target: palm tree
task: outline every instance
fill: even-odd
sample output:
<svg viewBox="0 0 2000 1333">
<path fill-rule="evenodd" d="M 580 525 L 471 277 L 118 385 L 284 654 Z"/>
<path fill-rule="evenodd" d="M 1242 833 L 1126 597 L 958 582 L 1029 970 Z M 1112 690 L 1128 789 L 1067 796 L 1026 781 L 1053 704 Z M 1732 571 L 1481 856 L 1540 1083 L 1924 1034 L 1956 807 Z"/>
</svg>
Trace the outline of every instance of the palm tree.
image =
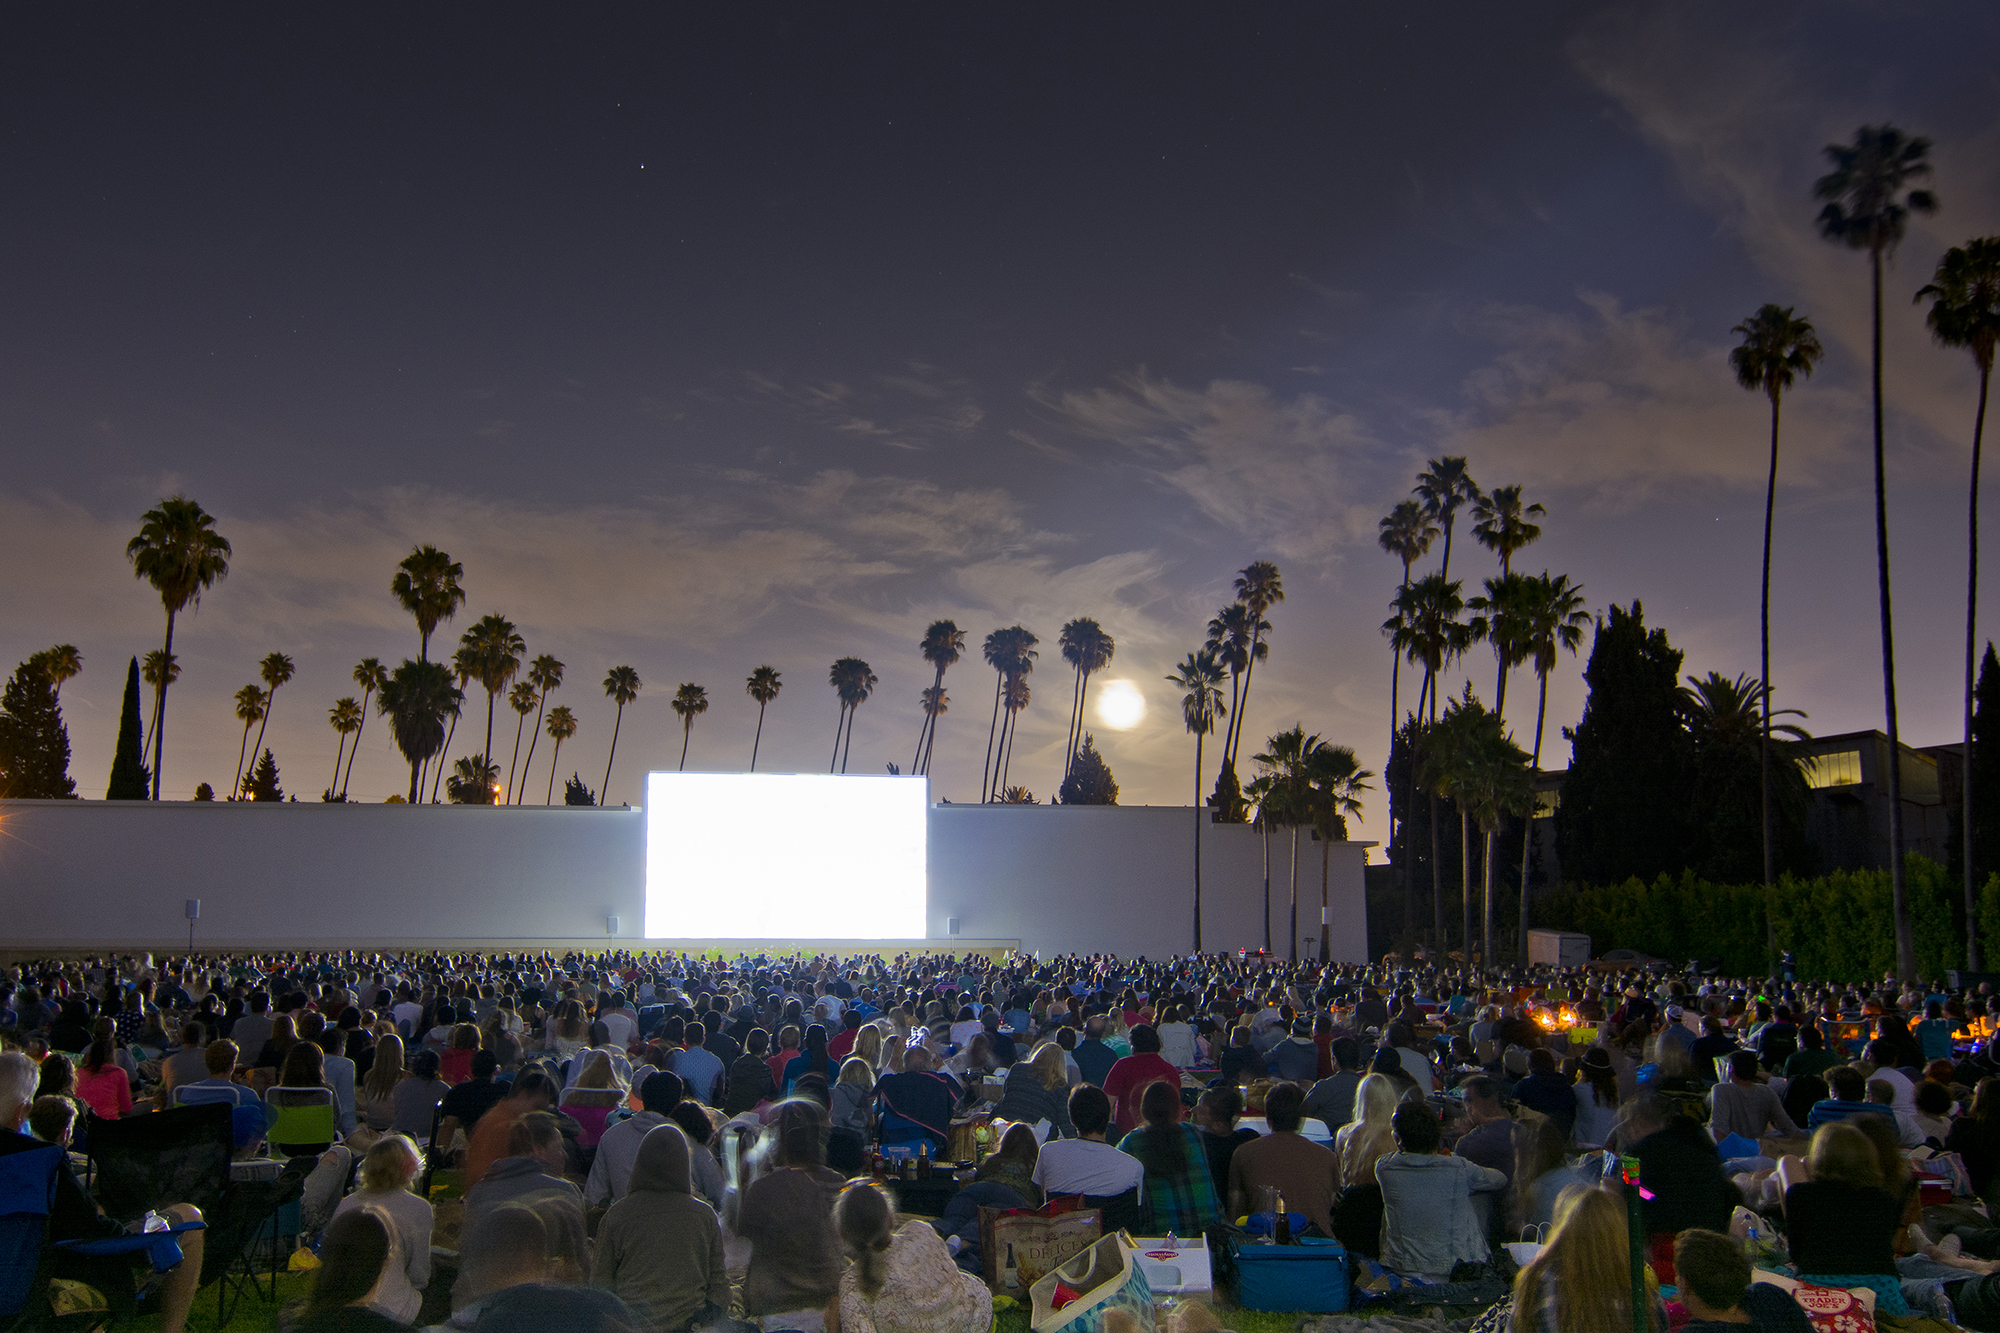
<svg viewBox="0 0 2000 1333">
<path fill-rule="evenodd" d="M 1827 202 L 1817 218 L 1824 238 L 1869 252 L 1871 280 L 1871 375 L 1878 583 L 1887 740 L 1892 761 L 1889 766 L 1890 867 L 1899 979 L 1905 984 L 1915 981 L 1917 962 L 1905 882 L 1899 724 L 1896 697 L 1885 473 L 1882 383 L 1881 284 L 1883 260 L 1903 237 L 1909 213 L 1935 213 L 1938 201 L 1929 190 L 1907 188 L 1932 174 L 1926 158 L 1931 142 L 1886 125 L 1860 128 L 1852 145 L 1829 144 L 1824 152 L 1835 169 L 1815 182 L 1814 196 Z"/>
<path fill-rule="evenodd" d="M 860 705 L 868 699 L 879 681 L 867 662 L 857 658 L 848 657 L 836 660 L 830 671 L 830 680 L 840 698 L 846 729 L 846 746 L 842 748 L 840 735 L 837 730 L 836 749 L 840 772 L 845 773 L 847 768 L 847 752 L 851 750 L 853 721 Z"/>
<path fill-rule="evenodd" d="M 148 582 L 160 596 L 167 620 L 163 654 L 165 661 L 173 661 L 173 632 L 177 615 L 191 605 L 198 606 L 201 593 L 226 576 L 232 549 L 229 542 L 214 530 L 214 519 L 195 502 L 179 494 L 160 501 L 157 507 L 143 514 L 140 531 L 127 545 L 126 553 L 137 577 Z M 152 800 L 159 800 L 163 773 L 164 710 L 168 681 L 164 676 L 158 689 L 153 731 Z"/>
<path fill-rule="evenodd" d="M 435 547 L 425 545 L 417 547 L 398 564 L 398 571 L 392 578 L 391 591 L 407 612 L 413 615 L 420 631 L 420 662 L 427 661 L 428 641 L 440 621 L 451 619 L 466 598 L 459 581 L 463 575 L 463 566 Z"/>
<path fill-rule="evenodd" d="M 367 657 L 357 664 L 352 674 L 353 681 L 364 690 L 361 703 L 363 728 L 370 698 L 389 677 L 379 658 Z M 350 751 L 345 774 L 341 777 L 340 792 L 344 798 L 347 790 L 354 758 L 358 753 L 360 734 L 358 730 L 354 746 Z"/>
<path fill-rule="evenodd" d="M 329 723 L 339 736 L 333 779 L 328 789 L 329 798 L 334 795 L 339 784 L 347 738 L 360 731 L 363 718 L 362 705 L 351 697 L 342 697 L 329 711 Z"/>
<path fill-rule="evenodd" d="M 1770 443 L 1760 593 L 1760 670 L 1763 681 L 1771 680 L 1769 641 L 1770 575 L 1776 480 L 1778 468 L 1782 396 L 1800 374 L 1809 377 L 1824 351 L 1810 322 L 1795 316 L 1793 309 L 1766 302 L 1754 315 L 1731 329 L 1743 339 L 1731 353 L 1731 363 L 1742 388 L 1766 393 L 1771 409 Z M 1771 802 L 1769 735 L 1760 740 L 1760 787 L 1764 886 L 1768 895 L 1775 881 Z"/>
<path fill-rule="evenodd" d="M 1503 716 L 1506 689 L 1511 669 L 1525 662 L 1528 656 L 1526 606 L 1531 597 L 1530 578 L 1508 572 L 1499 577 L 1484 579 L 1485 595 L 1468 600 L 1467 607 L 1482 613 L 1474 623 L 1483 627 L 1483 636 L 1493 649 L 1498 663 L 1494 715 Z"/>
<path fill-rule="evenodd" d="M 753 742 L 753 753 L 749 771 L 755 771 L 761 740 L 761 729 L 766 708 L 778 695 L 782 687 L 780 672 L 768 665 L 762 665 L 752 671 L 746 680 L 746 693 L 759 704 L 758 722 Z"/>
<path fill-rule="evenodd" d="M 983 644 L 983 657 L 996 671 L 996 688 L 993 718 L 989 728 L 989 745 L 982 769 L 981 802 L 991 801 L 997 791 L 1000 768 L 995 756 L 996 740 L 1004 735 L 999 730 L 1002 703 L 1009 676 L 1023 676 L 1032 671 L 1034 661 L 1038 656 L 1038 637 L 1018 624 L 989 634 Z"/>
<path fill-rule="evenodd" d="M 1202 932 L 1201 847 L 1202 826 L 1207 820 L 1207 810 L 1203 803 L 1203 774 L 1202 751 L 1204 738 L 1214 732 L 1216 720 L 1225 713 L 1220 687 L 1224 671 L 1211 648 L 1188 653 L 1186 660 L 1165 679 L 1183 691 L 1182 704 L 1185 729 L 1196 738 L 1194 797 L 1195 821 L 1194 863 L 1194 911 L 1193 952 L 1199 955 L 1203 951 Z"/>
<path fill-rule="evenodd" d="M 1003 695 L 1002 756 L 996 761 L 997 789 L 1005 790 L 1011 768 L 1011 754 L 1016 733 L 1016 722 L 1020 713 L 1024 712 L 1031 702 L 1032 692 L 1026 678 L 1029 668 L 1007 674 Z"/>
<path fill-rule="evenodd" d="M 1463 757 L 1468 767 L 1458 783 L 1462 808 L 1469 807 L 1471 818 L 1482 834 L 1482 949 L 1488 967 L 1496 957 L 1494 883 L 1494 841 L 1498 828 L 1507 819 L 1527 814 L 1533 809 L 1534 793 L 1528 757 L 1505 731 L 1498 714 L 1481 717 Z"/>
<path fill-rule="evenodd" d="M 1262 835 L 1264 954 L 1269 955 L 1272 951 L 1270 920 L 1271 913 L 1270 832 L 1278 814 L 1277 805 L 1281 798 L 1279 777 L 1268 773 L 1255 778 L 1243 787 L 1242 794 L 1255 808 L 1254 825 Z"/>
<path fill-rule="evenodd" d="M 1420 729 L 1412 734 L 1427 746 L 1437 731 L 1439 678 L 1447 665 L 1465 652 L 1484 631 L 1483 620 L 1461 621 L 1464 605 L 1458 581 L 1447 581 L 1442 574 L 1430 574 L 1400 592 L 1394 604 L 1395 613 L 1383 626 L 1395 649 L 1424 667 L 1424 678 L 1414 718 Z M 1444 926 L 1438 824 L 1439 786 L 1419 776 L 1421 771 L 1437 771 L 1425 755 L 1413 752 L 1410 780 L 1427 788 L 1429 803 L 1434 928 L 1443 947 Z M 1428 699 L 1429 715 L 1426 722 L 1425 707 Z"/>
<path fill-rule="evenodd" d="M 935 685 L 921 690 L 921 706 L 925 716 L 928 731 L 920 753 L 920 766 L 913 771 L 920 774 L 927 774 L 929 757 L 935 734 L 936 718 L 948 711 L 949 697 L 941 685 Z"/>
<path fill-rule="evenodd" d="M 526 645 L 512 622 L 497 614 L 490 614 L 480 618 L 462 637 L 462 645 L 473 653 L 475 670 L 473 674 L 488 694 L 488 707 L 485 744 L 482 755 L 491 756 L 495 698 L 513 679 L 518 672 Z"/>
<path fill-rule="evenodd" d="M 58 644 L 39 654 L 52 687 L 56 702 L 60 703 L 60 690 L 63 683 L 80 674 L 83 664 L 83 659 L 77 647 L 71 644 Z"/>
<path fill-rule="evenodd" d="M 265 692 L 253 682 L 239 690 L 234 697 L 236 717 L 244 723 L 244 731 L 239 747 L 239 764 L 232 782 L 230 800 L 236 800 L 240 794 L 243 778 L 243 766 L 247 756 L 249 727 L 263 719 L 266 703 Z"/>
<path fill-rule="evenodd" d="M 526 682 L 537 691 L 537 729 L 529 734 L 529 749 L 521 769 L 522 777 L 521 786 L 516 795 L 515 804 L 524 804 L 527 779 L 543 718 L 547 695 L 562 684 L 565 667 L 561 661 L 548 654 L 535 656 L 530 665 Z"/>
<path fill-rule="evenodd" d="M 1471 694 L 1469 683 L 1463 697 L 1448 702 L 1442 718 L 1429 726 L 1421 759 L 1422 781 L 1432 799 L 1433 863 L 1436 874 L 1436 801 L 1441 797 L 1452 801 L 1457 811 L 1460 830 L 1461 909 L 1464 962 L 1470 967 L 1475 953 L 1474 915 L 1471 878 L 1471 836 L 1472 788 L 1475 782 L 1480 740 L 1478 732 L 1486 716 L 1483 706 Z"/>
<path fill-rule="evenodd" d="M 488 760 L 484 753 L 461 758 L 454 762 L 453 771 L 446 784 L 446 793 L 450 803 L 466 805 L 493 805 L 497 796 L 498 776 L 497 763 Z"/>
<path fill-rule="evenodd" d="M 263 742 L 269 714 L 273 709 L 276 690 L 294 677 L 295 669 L 292 659 L 282 653 L 274 652 L 262 659 L 259 665 L 260 675 L 266 686 L 263 718 L 260 719 L 257 740 L 252 747 L 261 753 L 264 748 Z"/>
<path fill-rule="evenodd" d="M 920 651 L 924 660 L 935 668 L 935 678 L 932 688 L 938 701 L 943 701 L 943 679 L 946 670 L 960 659 L 966 644 L 966 634 L 949 619 L 931 622 L 920 642 Z M 929 752 L 933 743 L 936 716 L 944 710 L 941 706 L 935 710 L 926 708 L 916 753 L 910 770 L 914 775 L 927 772 Z M 933 697 L 930 691 L 925 691 L 925 699 Z"/>
<path fill-rule="evenodd" d="M 1250 652 L 1245 666 L 1241 694 L 1237 697 L 1236 729 L 1229 751 L 1232 769 L 1239 754 L 1244 717 L 1256 662 L 1268 657 L 1269 648 L 1263 637 L 1273 627 L 1264 618 L 1266 612 L 1285 597 L 1280 571 L 1274 562 L 1259 560 L 1245 567 L 1234 581 L 1234 590 L 1238 600 L 1249 612 L 1251 623 Z"/>
<path fill-rule="evenodd" d="M 1320 962 L 1324 967 L 1330 951 L 1330 845 L 1335 840 L 1347 840 L 1346 816 L 1362 814 L 1361 793 L 1370 790 L 1367 780 L 1375 774 L 1360 767 L 1357 755 L 1351 747 L 1322 743 L 1307 756 L 1307 807 L 1322 846 L 1322 884 Z"/>
<path fill-rule="evenodd" d="M 1066 623 L 1058 636 L 1062 658 L 1075 669 L 1071 723 L 1066 738 L 1064 779 L 1067 780 L 1080 740 L 1089 675 L 1109 665 L 1115 652 L 1115 641 L 1095 619 L 1079 618 Z"/>
<path fill-rule="evenodd" d="M 558 767 L 561 743 L 577 734 L 578 724 L 575 716 L 567 706 L 558 706 L 548 711 L 544 725 L 554 744 L 549 785 L 544 805 L 552 805 L 553 785 Z"/>
<path fill-rule="evenodd" d="M 1440 576 L 1448 578 L 1456 509 L 1480 499 L 1482 492 L 1469 473 L 1467 459 L 1461 455 L 1429 460 L 1428 468 L 1418 475 L 1413 494 L 1422 502 L 1425 514 L 1442 527 L 1445 539 Z"/>
<path fill-rule="evenodd" d="M 1582 586 L 1571 584 L 1567 575 L 1552 576 L 1546 571 L 1531 585 L 1526 612 L 1528 660 L 1533 665 L 1538 681 L 1538 706 L 1533 750 L 1530 763 L 1530 782 L 1539 774 L 1539 758 L 1546 712 L 1547 682 L 1562 650 L 1574 656 L 1582 645 L 1584 633 L 1593 620 L 1584 607 Z M 1533 840 L 1532 817 L 1524 834 L 1520 888 L 1521 900 L 1518 946 L 1519 957 L 1527 958 L 1527 942 L 1530 856 Z"/>
<path fill-rule="evenodd" d="M 1384 551 L 1399 559 L 1402 566 L 1401 592 L 1406 593 L 1410 585 L 1410 570 L 1413 563 L 1425 555 L 1440 529 L 1416 500 L 1405 500 L 1398 503 L 1378 524 L 1378 543 Z M 1400 723 L 1399 692 L 1399 667 L 1404 654 L 1392 651 L 1392 692 L 1391 727 L 1392 735 Z M 1394 630 L 1384 630 L 1393 636 Z"/>
<path fill-rule="evenodd" d="M 412 766 L 408 801 L 414 805 L 420 798 L 421 768 L 445 747 L 445 715 L 457 715 L 464 692 L 453 684 L 453 674 L 445 665 L 406 659 L 381 686 L 376 701 L 377 712 L 388 718 L 398 747 Z"/>
<path fill-rule="evenodd" d="M 684 682 L 677 690 L 671 705 L 676 714 L 681 717 L 684 725 L 684 745 L 679 767 L 684 772 L 688 746 L 691 739 L 691 730 L 693 718 L 707 711 L 709 705 L 704 686 Z"/>
<path fill-rule="evenodd" d="M 1273 804 L 1275 821 L 1291 828 L 1290 903 L 1290 936 L 1287 956 L 1295 963 L 1298 950 L 1297 907 L 1299 830 L 1311 817 L 1308 795 L 1310 755 L 1322 742 L 1317 735 L 1307 736 L 1300 725 L 1267 739 L 1267 751 L 1253 755 L 1253 760 L 1274 780 L 1265 797 Z"/>
<path fill-rule="evenodd" d="M 537 686 L 528 681 L 518 681 L 511 687 L 508 696 L 510 705 L 518 714 L 516 738 L 510 760 L 507 783 L 505 790 L 507 803 L 513 803 L 517 793 L 514 784 L 516 762 L 519 758 L 521 737 L 527 716 L 537 709 L 540 696 Z M 521 771 L 525 786 L 525 767 Z"/>
<path fill-rule="evenodd" d="M 1968 525 L 1967 640 L 1963 694 L 1962 809 L 1964 900 L 1970 905 L 1966 919 L 1968 970 L 1980 970 L 1980 948 L 1974 924 L 1977 914 L 1973 845 L 1973 712 L 1977 593 L 1979 483 L 1984 421 L 1996 345 L 2000 338 L 2000 236 L 1976 239 L 1947 251 L 1938 263 L 1932 282 L 1919 290 L 1915 299 L 1933 301 L 1926 321 L 1940 345 L 1966 348 L 1972 353 L 1980 375 L 1969 488 Z"/>
<path fill-rule="evenodd" d="M 177 658 L 173 658 L 160 649 L 154 649 L 146 653 L 142 660 L 141 671 L 142 679 L 155 690 L 155 706 L 153 712 L 157 712 L 160 693 L 164 686 L 176 682 L 181 671 Z M 153 716 L 150 712 L 146 720 L 146 734 L 141 747 L 142 757 L 150 748 Z"/>
<path fill-rule="evenodd" d="M 635 670 L 629 664 L 611 668 L 603 683 L 605 694 L 616 702 L 617 711 L 614 723 L 614 732 L 607 758 L 607 769 L 599 801 L 600 805 L 609 805 L 609 785 L 622 718 L 623 708 L 638 697 L 642 684 Z"/>
<path fill-rule="evenodd" d="M 1473 500 L 1474 536 L 1480 543 L 1501 557 L 1503 577 L 1511 572 L 1511 558 L 1517 552 L 1538 539 L 1542 529 L 1530 519 L 1545 516 L 1546 511 L 1540 503 L 1522 505 L 1523 489 L 1520 485 L 1496 487 L 1492 492 L 1478 496 Z"/>
<path fill-rule="evenodd" d="M 461 698 L 466 687 L 479 673 L 479 654 L 477 648 L 462 641 L 460 647 L 454 652 L 451 667 Z M 443 742 L 443 751 L 448 752 L 455 733 L 455 727 L 462 708 L 455 704 L 450 711 L 450 723 Z M 435 773 L 430 774 L 431 802 L 436 803 L 443 777 L 443 770 L 441 765 Z"/>
<path fill-rule="evenodd" d="M 1235 751 L 1240 727 L 1243 677 L 1254 657 L 1268 655 L 1268 645 L 1261 640 L 1261 633 L 1271 627 L 1252 614 L 1247 606 L 1238 601 L 1224 608 L 1206 624 L 1205 646 L 1215 651 L 1219 662 L 1229 670 L 1231 681 L 1230 713 L 1224 727 L 1223 752 L 1214 801 L 1218 809 L 1218 818 L 1233 821 L 1240 819 L 1240 811 L 1224 808 L 1228 792 L 1236 787 Z"/>
</svg>

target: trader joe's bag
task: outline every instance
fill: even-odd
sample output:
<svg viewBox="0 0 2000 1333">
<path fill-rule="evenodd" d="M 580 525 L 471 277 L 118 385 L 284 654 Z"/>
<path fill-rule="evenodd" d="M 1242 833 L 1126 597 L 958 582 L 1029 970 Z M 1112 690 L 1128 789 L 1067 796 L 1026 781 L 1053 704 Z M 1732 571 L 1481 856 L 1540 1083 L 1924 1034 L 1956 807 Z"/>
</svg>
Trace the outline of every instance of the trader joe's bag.
<svg viewBox="0 0 2000 1333">
<path fill-rule="evenodd" d="M 982 1277 L 995 1292 L 1032 1287 L 1045 1273 L 1098 1240 L 1103 1232 L 1101 1210 L 1081 1207 L 1081 1196 L 1059 1197 L 1038 1210 L 979 1207 Z"/>
<path fill-rule="evenodd" d="M 1753 1281 L 1770 1283 L 1787 1291 L 1803 1310 L 1816 1333 L 1876 1333 L 1877 1325 L 1874 1318 L 1876 1292 L 1866 1287 L 1846 1288 L 1812 1285 L 1764 1270 L 1753 1270 Z"/>
<path fill-rule="evenodd" d="M 1102 1238 L 1032 1285 L 1032 1333 L 1102 1333 L 1107 1313 L 1120 1309 L 1128 1311 L 1141 1333 L 1156 1333 L 1153 1297 L 1148 1281 L 1136 1260 L 1137 1248 L 1124 1232 Z"/>
</svg>

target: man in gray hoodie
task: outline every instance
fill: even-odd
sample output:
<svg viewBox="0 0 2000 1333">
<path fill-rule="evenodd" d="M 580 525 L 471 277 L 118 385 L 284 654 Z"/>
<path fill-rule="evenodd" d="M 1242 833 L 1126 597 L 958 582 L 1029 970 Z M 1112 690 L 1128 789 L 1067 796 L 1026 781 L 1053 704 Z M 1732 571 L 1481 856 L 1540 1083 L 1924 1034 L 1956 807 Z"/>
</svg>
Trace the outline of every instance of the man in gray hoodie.
<svg viewBox="0 0 2000 1333">
<path fill-rule="evenodd" d="M 628 1190 L 606 1213 L 597 1236 L 591 1284 L 613 1293 L 663 1333 L 685 1329 L 726 1312 L 731 1292 L 719 1224 L 714 1211 L 691 1193 L 691 1149 L 680 1127 L 665 1123 L 647 1132 L 631 1172 Z"/>
</svg>

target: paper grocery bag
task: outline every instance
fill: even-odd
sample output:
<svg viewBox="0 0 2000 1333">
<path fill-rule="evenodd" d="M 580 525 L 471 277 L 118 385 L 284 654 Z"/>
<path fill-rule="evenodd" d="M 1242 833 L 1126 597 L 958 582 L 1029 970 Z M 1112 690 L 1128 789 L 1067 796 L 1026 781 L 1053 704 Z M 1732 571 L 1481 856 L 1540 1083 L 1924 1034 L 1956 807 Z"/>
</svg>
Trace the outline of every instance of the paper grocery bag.
<svg viewBox="0 0 2000 1333">
<path fill-rule="evenodd" d="M 1039 1209 L 1000 1209 L 981 1206 L 979 1212 L 982 1277 L 995 1292 L 1032 1287 L 1044 1274 L 1096 1242 L 1103 1234 L 1101 1210 L 1081 1207 L 1081 1196 L 1062 1196 Z"/>
</svg>

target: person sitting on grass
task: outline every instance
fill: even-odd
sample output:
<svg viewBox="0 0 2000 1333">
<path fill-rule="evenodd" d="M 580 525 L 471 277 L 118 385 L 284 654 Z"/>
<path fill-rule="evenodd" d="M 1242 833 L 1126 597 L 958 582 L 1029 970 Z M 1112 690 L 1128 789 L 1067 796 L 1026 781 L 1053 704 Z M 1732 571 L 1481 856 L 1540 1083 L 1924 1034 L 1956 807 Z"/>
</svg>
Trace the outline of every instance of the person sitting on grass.
<svg viewBox="0 0 2000 1333">
<path fill-rule="evenodd" d="M 1150 1235 L 1196 1235 L 1220 1221 L 1221 1212 L 1201 1133 L 1182 1121 L 1182 1099 L 1176 1082 L 1157 1081 L 1146 1086 L 1139 1099 L 1144 1123 L 1121 1139 L 1118 1150 L 1137 1160 L 1144 1171 L 1142 1195 Z"/>
<path fill-rule="evenodd" d="M 1400 1104 L 1391 1121 L 1399 1150 L 1378 1160 L 1375 1173 L 1383 1195 L 1381 1263 L 1399 1273 L 1446 1280 L 1459 1262 L 1487 1263 L 1491 1255 L 1482 1224 L 1471 1200 L 1473 1192 L 1504 1192 L 1509 1181 L 1505 1173 L 1442 1151 L 1442 1128 L 1436 1115 L 1421 1101 Z"/>
<path fill-rule="evenodd" d="M 1544 1248 L 1516 1277 L 1509 1333 L 1608 1333 L 1634 1329 L 1632 1268 L 1624 1203 L 1618 1196 L 1602 1189 L 1573 1185 L 1563 1191 L 1557 1202 L 1554 1227 Z M 1656 1291 L 1649 1289 L 1639 1296 L 1646 1308 L 1646 1327 L 1654 1333 L 1665 1333 L 1669 1321 Z"/>
<path fill-rule="evenodd" d="M 340 1201 L 327 1234 L 348 1214 L 365 1210 L 379 1216 L 389 1228 L 393 1263 L 384 1269 L 369 1296 L 368 1305 L 405 1326 L 415 1321 L 430 1277 L 433 1212 L 431 1204 L 410 1190 L 423 1165 L 416 1146 L 407 1136 L 391 1135 L 374 1142 L 360 1165 L 360 1189 Z"/>
<path fill-rule="evenodd" d="M 280 1322 L 291 1333 L 399 1333 L 408 1328 L 415 1311 L 407 1318 L 395 1318 L 370 1299 L 394 1267 L 393 1225 L 372 1208 L 358 1208 L 338 1216 L 327 1226 L 318 1253 L 320 1261 L 310 1295 Z"/>
<path fill-rule="evenodd" d="M 676 1124 L 659 1124 L 645 1133 L 629 1176 L 629 1187 L 606 1213 L 597 1234 L 592 1275 L 593 1285 L 616 1294 L 658 1330 L 679 1330 L 725 1314 L 731 1297 L 720 1228 L 714 1209 L 693 1195 L 691 1165 L 696 1149 Z"/>
<path fill-rule="evenodd" d="M 1678 1333 L 1813 1333 L 1813 1327 L 1800 1306 L 1786 1290 L 1768 1283 L 1751 1283 L 1752 1272 L 1740 1242 L 1717 1232 L 1691 1228 L 1680 1233 L 1675 1242 L 1675 1267 L 1679 1282 L 1679 1299 L 1693 1318 Z"/>
</svg>

